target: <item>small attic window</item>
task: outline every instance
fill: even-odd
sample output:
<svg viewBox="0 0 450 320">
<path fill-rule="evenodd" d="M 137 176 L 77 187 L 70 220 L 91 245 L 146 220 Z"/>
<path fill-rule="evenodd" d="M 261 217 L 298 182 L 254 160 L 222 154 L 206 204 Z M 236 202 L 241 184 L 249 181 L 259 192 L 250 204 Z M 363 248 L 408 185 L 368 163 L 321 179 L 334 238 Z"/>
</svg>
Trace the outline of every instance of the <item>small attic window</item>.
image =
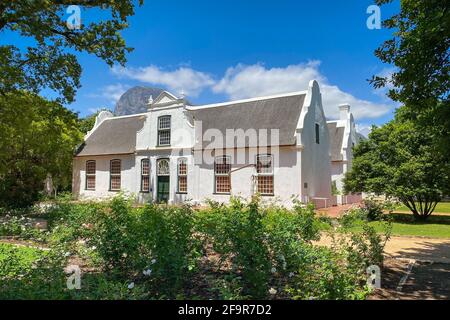
<svg viewBox="0 0 450 320">
<path fill-rule="evenodd" d="M 315 125 L 315 138 L 316 144 L 320 144 L 320 126 L 317 122 Z"/>
</svg>

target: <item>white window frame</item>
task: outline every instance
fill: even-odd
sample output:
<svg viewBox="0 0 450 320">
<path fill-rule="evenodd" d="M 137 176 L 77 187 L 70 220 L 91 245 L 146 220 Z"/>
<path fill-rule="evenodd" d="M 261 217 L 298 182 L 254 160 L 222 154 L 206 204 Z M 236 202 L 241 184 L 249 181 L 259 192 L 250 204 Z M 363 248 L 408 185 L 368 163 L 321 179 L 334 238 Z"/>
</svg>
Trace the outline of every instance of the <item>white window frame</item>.
<svg viewBox="0 0 450 320">
<path fill-rule="evenodd" d="M 274 175 L 274 156 L 271 154 L 260 154 L 256 155 L 255 163 L 256 179 L 256 191 L 259 192 L 259 185 L 258 187 L 259 181 L 259 177 L 272 177 L 272 193 L 260 193 L 262 197 L 263 196 L 272 196 L 275 194 Z M 258 172 L 258 166 L 259 158 L 262 157 L 269 157 L 271 162 L 270 172 Z"/>
<path fill-rule="evenodd" d="M 232 187 L 231 182 L 231 156 L 223 155 L 221 156 L 216 156 L 214 162 L 214 192 L 217 194 L 223 194 L 227 195 L 231 194 Z M 217 177 L 228 177 L 229 179 L 229 191 L 227 192 L 222 192 L 218 191 L 217 185 L 217 181 L 218 181 Z M 230 169 L 228 173 L 217 173 L 216 168 L 217 160 L 220 159 L 226 159 L 225 163 L 230 165 Z"/>
<path fill-rule="evenodd" d="M 158 133 L 157 140 L 158 138 L 157 145 L 160 146 L 170 146 L 171 144 L 171 116 L 169 115 L 158 116 L 158 121 L 157 125 Z M 168 143 L 161 143 L 162 134 L 164 133 L 168 134 Z M 168 126 L 161 127 L 161 122 L 166 119 L 168 119 Z"/>
<path fill-rule="evenodd" d="M 120 159 L 114 159 L 110 161 L 110 186 L 109 190 L 112 191 L 120 191 L 122 187 L 121 173 L 122 169 L 122 160 Z M 119 177 L 120 181 L 120 188 L 116 189 L 113 189 L 112 187 L 112 183 L 113 177 Z M 120 166 L 120 170 L 119 173 L 112 173 L 112 170 L 113 162 L 119 162 Z"/>
<path fill-rule="evenodd" d="M 85 175 L 85 190 L 94 191 L 96 190 L 96 161 L 94 160 L 88 160 L 87 162 L 86 160 Z M 89 188 L 88 185 L 88 178 L 90 177 L 94 177 L 94 186 L 93 188 Z M 88 166 L 90 163 L 94 163 L 94 167 L 95 167 L 94 173 L 88 173 Z"/>
<path fill-rule="evenodd" d="M 150 159 L 146 158 L 141 160 L 141 192 L 144 193 L 149 193 L 150 191 L 150 170 L 151 172 L 150 165 Z M 148 190 L 144 190 L 144 178 L 147 178 L 148 180 Z M 144 162 L 147 162 L 148 164 L 148 173 L 146 174 L 144 174 Z"/>
<path fill-rule="evenodd" d="M 188 162 L 187 158 L 179 158 L 177 164 L 177 192 L 181 194 L 187 194 L 188 192 Z M 181 177 L 185 178 L 186 182 L 186 189 L 185 191 L 181 191 L 180 188 L 180 177 Z M 186 172 L 185 173 L 181 173 L 180 170 L 180 164 L 183 164 L 183 162 L 186 168 Z"/>
</svg>

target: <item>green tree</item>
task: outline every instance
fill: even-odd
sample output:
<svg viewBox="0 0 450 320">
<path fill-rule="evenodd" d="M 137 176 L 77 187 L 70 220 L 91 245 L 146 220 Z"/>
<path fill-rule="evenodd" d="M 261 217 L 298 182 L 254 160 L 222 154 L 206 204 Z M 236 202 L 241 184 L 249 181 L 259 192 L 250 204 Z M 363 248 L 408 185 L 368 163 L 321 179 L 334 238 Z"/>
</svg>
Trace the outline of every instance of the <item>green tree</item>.
<svg viewBox="0 0 450 320">
<path fill-rule="evenodd" d="M 0 140 L 0 206 L 15 207 L 23 207 L 31 204 L 38 199 L 39 194 L 44 188 L 44 181 L 49 173 L 52 177 L 54 186 L 58 189 L 67 189 L 71 185 L 72 163 L 73 152 L 75 148 L 82 140 L 82 134 L 78 126 L 78 119 L 77 115 L 56 102 L 48 101 L 34 94 L 25 92 L 16 92 L 0 96 L 0 130 L 2 138 Z"/>
<path fill-rule="evenodd" d="M 422 130 L 430 131 L 435 134 L 435 141 L 439 146 L 440 151 L 446 154 L 447 160 L 450 156 L 450 104 L 449 100 L 450 84 L 449 72 L 450 68 L 449 56 L 450 34 L 450 2 L 441 0 L 400 0 L 401 8 L 399 13 L 384 21 L 383 26 L 394 31 L 393 38 L 386 41 L 376 50 L 375 54 L 381 61 L 395 66 L 394 72 L 386 77 L 374 76 L 372 82 L 376 88 L 389 86 L 388 96 L 404 105 L 402 112 L 404 116 L 418 124 Z M 381 5 L 392 2 L 392 0 L 376 0 L 377 5 Z"/>
<path fill-rule="evenodd" d="M 351 171 L 346 174 L 345 181 L 345 192 L 371 192 L 397 198 L 412 211 L 416 219 L 426 219 L 434 210 L 436 205 L 441 199 L 442 195 L 449 191 L 450 185 L 450 165 L 446 162 L 442 153 L 437 151 L 433 133 L 419 130 L 413 122 L 401 118 L 400 112 L 395 119 L 379 128 L 374 127 L 367 141 L 363 141 L 354 148 L 354 158 Z"/>
<path fill-rule="evenodd" d="M 11 43 L 0 46 L 0 93 L 6 93 L 19 90 L 25 90 L 37 93 L 44 88 L 48 88 L 57 92 L 61 102 L 73 102 L 76 91 L 80 86 L 81 69 L 74 52 L 85 52 L 96 55 L 111 66 L 115 63 L 124 65 L 126 61 L 126 53 L 132 51 L 125 43 L 119 32 L 128 26 L 127 18 L 134 14 L 134 0 L 52 0 L 10 1 L 6 0 L 0 2 L 0 32 L 14 32 L 29 40 L 30 45 L 25 48 L 20 48 Z M 81 21 L 86 21 L 85 16 L 88 9 L 97 9 L 91 15 L 98 15 L 101 10 L 108 18 L 87 24 L 83 24 L 80 29 L 69 29 L 65 21 L 70 17 L 66 12 L 69 5 L 78 5 L 81 9 Z M 139 0 L 140 6 L 144 0 Z"/>
</svg>

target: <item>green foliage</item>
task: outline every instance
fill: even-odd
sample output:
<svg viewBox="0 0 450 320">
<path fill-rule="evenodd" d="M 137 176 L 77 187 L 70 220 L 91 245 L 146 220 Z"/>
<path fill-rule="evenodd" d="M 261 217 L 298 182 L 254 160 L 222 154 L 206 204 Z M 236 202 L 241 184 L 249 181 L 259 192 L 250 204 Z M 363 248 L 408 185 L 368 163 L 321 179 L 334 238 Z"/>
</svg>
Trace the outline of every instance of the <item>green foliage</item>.
<svg viewBox="0 0 450 320">
<path fill-rule="evenodd" d="M 59 93 L 63 102 L 72 102 L 76 91 L 80 86 L 81 68 L 73 52 L 77 51 L 92 54 L 100 58 L 111 66 L 115 63 L 124 65 L 126 61 L 125 55 L 133 49 L 126 47 L 120 32 L 128 26 L 127 18 L 134 14 L 135 2 L 130 0 L 116 1 L 97 0 L 89 1 L 88 5 L 83 1 L 74 1 L 70 2 L 62 1 L 37 0 L 35 1 L 3 1 L 0 5 L 0 32 L 17 32 L 20 36 L 27 37 L 33 45 L 22 49 L 14 45 L 3 44 L 0 48 L 0 92 L 4 93 L 25 90 L 37 93 L 44 88 L 49 88 Z M 82 15 L 95 14 L 94 10 L 99 10 L 109 14 L 107 19 L 82 25 L 80 29 L 69 29 L 66 24 L 67 15 L 65 11 L 69 5 L 78 5 L 83 8 L 81 20 L 88 21 Z M 140 6 L 144 1 L 139 0 Z"/>
<path fill-rule="evenodd" d="M 258 298 L 263 298 L 267 293 L 268 281 L 271 269 L 271 265 L 268 246 L 264 228 L 263 219 L 265 214 L 259 207 L 258 198 L 247 204 L 237 198 L 233 198 L 230 206 L 220 205 L 214 205 L 210 211 L 204 213 L 201 223 L 201 231 L 205 234 L 212 243 L 214 251 L 221 255 L 221 263 L 226 260 L 231 261 L 233 270 L 242 272 L 242 284 L 244 288 L 243 294 Z"/>
<path fill-rule="evenodd" d="M 66 278 L 64 272 L 64 268 L 67 260 L 61 252 L 57 250 L 43 251 L 26 248 L 27 249 L 15 247 L 7 255 L 7 260 L 14 259 L 14 257 L 22 257 L 15 261 L 19 261 L 17 266 L 21 268 L 18 274 L 8 276 L 0 275 L 0 299 L 18 299 L 22 300 L 37 299 L 43 300 L 52 299 L 69 299 L 69 294 L 66 285 Z M 33 250 L 32 263 L 30 268 L 29 260 L 22 256 L 28 255 L 27 250 Z"/>
<path fill-rule="evenodd" d="M 47 252 L 32 248 L 32 252 L 20 252 L 24 248 L 10 247 L 6 250 L 0 249 L 0 271 L 0 299 L 162 299 L 207 298 L 232 299 L 285 298 L 363 299 L 368 292 L 364 285 L 364 271 L 367 263 L 379 261 L 379 255 L 383 247 L 381 240 L 369 228 L 352 235 L 348 229 L 344 230 L 351 241 L 325 249 L 315 246 L 312 241 L 319 239 L 319 227 L 322 222 L 314 216 L 314 209 L 295 202 L 294 209 L 261 205 L 257 197 L 247 202 L 234 198 L 230 205 L 211 203 L 211 209 L 195 211 L 188 206 L 149 205 L 142 208 L 133 207 L 122 195 L 109 202 L 99 203 L 74 203 L 65 198 L 51 205 L 42 206 L 38 216 L 48 219 L 50 231 L 45 243 L 52 249 Z M 82 260 L 81 290 L 67 290 L 64 268 L 70 262 Z"/>
<path fill-rule="evenodd" d="M 139 217 L 138 223 L 139 228 L 140 257 L 143 258 L 139 265 L 150 277 L 153 286 L 165 295 L 174 296 L 182 288 L 190 274 L 197 269 L 196 263 L 201 254 L 200 242 L 198 238 L 194 233 L 195 219 L 194 213 L 188 205 L 180 207 L 159 206 L 155 205 L 148 205 L 143 210 Z"/>
<path fill-rule="evenodd" d="M 13 278 L 18 276 L 22 276 L 31 270 L 35 261 L 45 253 L 41 250 L 25 247 L 18 247 L 10 244 L 0 243 L 0 279 L 8 279 Z"/>
<path fill-rule="evenodd" d="M 449 100 L 450 82 L 449 72 L 450 68 L 449 52 L 450 38 L 450 5 L 448 1 L 436 0 L 401 0 L 401 11 L 383 22 L 383 26 L 393 30 L 393 38 L 386 41 L 376 50 L 375 54 L 382 62 L 396 66 L 388 77 L 375 76 L 372 80 L 375 87 L 389 87 L 388 97 L 405 105 L 399 110 L 403 116 L 418 125 L 420 132 L 428 132 L 434 135 L 438 150 L 445 155 L 448 161 L 450 154 L 450 106 Z M 391 2 L 393 0 L 377 0 L 376 3 L 380 5 Z"/>
<path fill-rule="evenodd" d="M 93 237 L 90 242 L 97 250 L 104 262 L 104 266 L 107 272 L 122 276 L 127 276 L 132 269 L 139 256 L 138 247 L 139 247 L 137 231 L 138 227 L 137 220 L 135 216 L 135 211 L 131 209 L 131 204 L 121 196 L 115 198 L 111 201 L 111 205 L 110 209 L 99 212 L 99 219 L 93 232 Z"/>
<path fill-rule="evenodd" d="M 286 290 L 293 299 L 297 299 L 308 300 L 312 299 L 317 300 L 359 300 L 363 299 L 368 295 L 369 291 L 363 284 L 365 280 L 360 267 L 352 262 L 347 260 L 345 254 L 322 247 L 303 246 L 302 259 L 296 274 L 290 279 Z"/>
<path fill-rule="evenodd" d="M 370 135 L 368 140 L 362 142 L 355 147 L 352 170 L 346 175 L 345 182 L 346 192 L 357 192 L 364 191 L 396 198 L 411 209 L 417 218 L 427 218 L 432 212 L 444 193 L 450 192 L 450 164 L 435 147 L 433 135 L 428 132 L 420 131 L 411 121 L 400 121 L 399 117 L 379 128 L 374 128 Z"/>
<path fill-rule="evenodd" d="M 77 115 L 57 103 L 51 102 L 32 94 L 22 92 L 14 94 L 0 95 L 0 206 L 13 207 L 24 207 L 30 205 L 39 198 L 39 194 L 44 188 L 44 181 L 49 173 L 52 178 L 54 186 L 58 189 L 67 188 L 71 183 L 71 174 L 73 151 L 75 147 L 82 139 L 81 133 L 78 129 Z"/>
</svg>

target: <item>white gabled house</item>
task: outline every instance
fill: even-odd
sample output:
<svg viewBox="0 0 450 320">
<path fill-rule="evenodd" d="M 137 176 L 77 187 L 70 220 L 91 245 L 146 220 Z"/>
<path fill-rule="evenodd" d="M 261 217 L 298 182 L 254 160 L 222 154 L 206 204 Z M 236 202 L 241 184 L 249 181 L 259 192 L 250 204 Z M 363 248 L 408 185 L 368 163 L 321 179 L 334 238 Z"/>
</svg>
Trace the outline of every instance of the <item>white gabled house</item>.
<svg viewBox="0 0 450 320">
<path fill-rule="evenodd" d="M 179 203 L 188 200 L 200 204 L 209 199 L 227 203 L 232 195 L 248 198 L 257 193 L 264 199 L 277 201 L 286 206 L 292 206 L 292 196 L 304 202 L 314 202 L 318 208 L 331 205 L 331 186 L 330 135 L 323 109 L 319 84 L 312 80 L 307 91 L 201 106 L 192 106 L 183 98 L 179 98 L 166 91 L 154 100 L 149 101 L 148 113 L 116 117 L 108 112 L 101 112 L 98 116 L 94 127 L 86 136 L 85 141 L 74 156 L 73 177 L 73 192 L 81 199 L 97 199 L 110 197 L 121 191 L 136 195 L 140 202 L 154 201 L 158 202 Z"/>
<path fill-rule="evenodd" d="M 344 104 L 339 106 L 339 112 L 340 116 L 339 120 L 333 121 L 328 121 L 328 127 L 330 136 L 331 168 L 332 173 L 331 178 L 332 182 L 339 194 L 337 196 L 337 204 L 347 204 L 361 201 L 361 195 L 358 194 L 346 195 L 344 191 L 344 185 L 343 180 L 346 173 L 352 168 L 353 154 L 353 147 L 357 145 L 362 138 L 362 136 L 356 131 L 356 127 L 353 115 L 350 111 L 350 105 Z"/>
</svg>

